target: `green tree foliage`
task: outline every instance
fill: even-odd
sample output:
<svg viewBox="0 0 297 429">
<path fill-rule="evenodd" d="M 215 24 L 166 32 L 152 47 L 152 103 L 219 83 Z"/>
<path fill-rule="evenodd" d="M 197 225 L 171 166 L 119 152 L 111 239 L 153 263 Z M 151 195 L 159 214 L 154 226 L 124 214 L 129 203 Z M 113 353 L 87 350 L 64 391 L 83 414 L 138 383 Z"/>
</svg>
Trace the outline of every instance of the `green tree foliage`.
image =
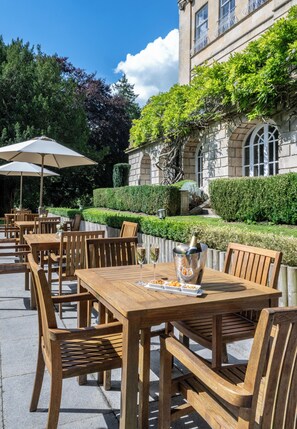
<svg viewBox="0 0 297 429">
<path fill-rule="evenodd" d="M 139 105 L 136 101 L 136 100 L 138 96 L 134 91 L 134 85 L 130 84 L 125 74 L 123 74 L 120 80 L 113 85 L 116 94 L 124 99 L 126 104 L 126 109 L 125 109 L 131 121 L 134 119 L 138 119 L 140 116 L 140 112 L 141 110 Z"/>
<path fill-rule="evenodd" d="M 291 109 L 297 106 L 297 82 L 296 77 L 297 55 L 297 6 L 293 6 L 287 17 L 279 20 L 258 39 L 252 42 L 240 53 L 235 53 L 227 62 L 200 66 L 195 68 L 193 78 L 189 85 L 175 85 L 167 92 L 152 97 L 142 111 L 141 116 L 138 120 L 134 120 L 130 135 L 130 146 L 137 147 L 148 142 L 162 141 L 166 143 L 171 142 L 177 144 L 195 129 L 202 129 L 215 120 L 227 120 L 237 114 L 246 114 L 249 119 L 268 117 L 277 112 L 278 109 Z"/>
<path fill-rule="evenodd" d="M 44 182 L 44 204 L 70 205 L 86 194 L 91 196 L 94 187 L 112 185 L 112 167 L 115 162 L 121 162 L 127 160 L 123 150 L 128 146 L 129 130 L 132 123 L 125 110 L 126 106 L 122 97 L 112 95 L 110 87 L 102 80 L 75 67 L 64 58 L 45 55 L 39 47 L 35 48 L 20 40 L 16 40 L 6 45 L 0 37 L 0 147 L 42 135 L 46 135 L 98 162 L 98 167 L 79 167 L 59 170 L 60 177 L 46 178 Z M 5 191 L 1 193 L 0 205 L 3 211 L 5 207 L 11 206 L 16 199 L 15 189 L 18 189 L 19 180 L 1 177 L 1 186 Z M 29 178 L 25 181 L 24 198 L 24 205 L 30 205 L 32 209 L 38 206 L 39 180 Z"/>
</svg>

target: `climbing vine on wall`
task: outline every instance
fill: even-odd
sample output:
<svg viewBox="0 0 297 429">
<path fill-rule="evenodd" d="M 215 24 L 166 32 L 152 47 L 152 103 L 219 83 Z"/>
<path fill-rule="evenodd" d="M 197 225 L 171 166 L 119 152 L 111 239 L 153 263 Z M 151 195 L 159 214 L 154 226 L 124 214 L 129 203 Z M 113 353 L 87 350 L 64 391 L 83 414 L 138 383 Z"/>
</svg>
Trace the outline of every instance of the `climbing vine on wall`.
<svg viewBox="0 0 297 429">
<path fill-rule="evenodd" d="M 261 118 L 265 119 L 283 109 L 290 110 L 294 115 L 297 104 L 297 6 L 293 6 L 287 17 L 279 20 L 258 39 L 250 43 L 242 52 L 233 54 L 226 62 L 200 66 L 195 68 L 193 78 L 189 85 L 174 85 L 168 92 L 153 96 L 142 110 L 141 117 L 134 121 L 130 134 L 130 147 L 138 147 L 146 143 L 161 141 L 168 146 L 169 150 L 172 145 L 182 145 L 194 129 L 202 129 L 217 120 L 229 120 L 237 114 L 244 114 L 250 119 Z"/>
</svg>

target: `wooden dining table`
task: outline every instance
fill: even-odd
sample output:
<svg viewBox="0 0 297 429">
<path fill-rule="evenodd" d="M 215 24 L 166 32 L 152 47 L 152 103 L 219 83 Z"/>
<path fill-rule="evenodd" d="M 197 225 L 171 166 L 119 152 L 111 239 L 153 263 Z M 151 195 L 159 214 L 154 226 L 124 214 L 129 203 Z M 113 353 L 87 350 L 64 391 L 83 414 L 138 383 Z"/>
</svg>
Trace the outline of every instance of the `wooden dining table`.
<svg viewBox="0 0 297 429">
<path fill-rule="evenodd" d="M 30 231 L 33 231 L 35 223 L 33 219 L 33 221 L 15 221 L 15 226 L 19 228 L 19 242 L 20 244 L 24 244 L 25 243 L 24 236 L 26 234 Z"/>
<path fill-rule="evenodd" d="M 144 429 L 148 427 L 149 385 L 150 355 L 150 333 L 151 327 L 166 322 L 195 318 L 200 314 L 212 314 L 214 318 L 220 319 L 222 314 L 251 309 L 260 309 L 277 305 L 281 292 L 211 269 L 205 269 L 202 281 L 203 295 L 198 297 L 179 295 L 158 291 L 151 290 L 136 284 L 140 274 L 140 268 L 136 266 L 122 266 L 120 267 L 85 269 L 76 271 L 78 282 L 78 291 L 89 290 L 123 325 L 123 360 L 122 365 L 120 429 Z M 157 267 L 157 278 L 176 279 L 173 263 L 160 263 Z M 87 316 L 87 307 L 85 303 L 79 303 L 78 327 L 86 326 Z M 149 282 L 153 277 L 153 265 L 143 265 L 143 280 Z M 218 332 L 214 334 L 214 352 L 220 343 Z M 139 378 L 139 419 L 137 415 L 138 376 Z"/>
</svg>

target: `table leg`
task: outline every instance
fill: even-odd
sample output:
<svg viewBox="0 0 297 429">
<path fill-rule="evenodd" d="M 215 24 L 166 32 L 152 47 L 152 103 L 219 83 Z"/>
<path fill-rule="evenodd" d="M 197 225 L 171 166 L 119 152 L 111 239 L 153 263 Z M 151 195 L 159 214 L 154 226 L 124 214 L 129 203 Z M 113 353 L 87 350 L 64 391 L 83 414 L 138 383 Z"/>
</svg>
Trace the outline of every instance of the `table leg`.
<svg viewBox="0 0 297 429">
<path fill-rule="evenodd" d="M 150 328 L 146 328 L 141 331 L 140 340 L 139 370 L 139 429 L 148 429 L 149 407 L 149 399 L 150 367 L 150 343 L 151 337 L 150 332 Z"/>
<path fill-rule="evenodd" d="M 214 317 L 213 315 L 212 336 L 212 366 L 213 368 L 217 368 L 221 367 L 222 359 L 222 315 L 215 315 Z"/>
<path fill-rule="evenodd" d="M 123 351 L 122 372 L 121 395 L 121 406 L 120 425 L 120 429 L 137 429 L 137 402 L 138 380 L 138 367 L 139 345 L 139 326 L 136 320 L 128 321 L 130 320 L 124 320 L 123 325 Z"/>
</svg>

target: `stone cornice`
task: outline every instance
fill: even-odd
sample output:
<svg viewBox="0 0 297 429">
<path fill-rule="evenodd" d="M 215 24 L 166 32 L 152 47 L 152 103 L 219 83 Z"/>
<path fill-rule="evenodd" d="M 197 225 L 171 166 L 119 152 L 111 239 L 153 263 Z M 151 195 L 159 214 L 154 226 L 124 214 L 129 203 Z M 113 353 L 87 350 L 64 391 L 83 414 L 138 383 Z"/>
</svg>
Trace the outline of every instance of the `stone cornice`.
<svg viewBox="0 0 297 429">
<path fill-rule="evenodd" d="M 180 10 L 184 10 L 186 6 L 188 3 L 192 3 L 193 0 L 178 0 L 178 6 Z"/>
</svg>

